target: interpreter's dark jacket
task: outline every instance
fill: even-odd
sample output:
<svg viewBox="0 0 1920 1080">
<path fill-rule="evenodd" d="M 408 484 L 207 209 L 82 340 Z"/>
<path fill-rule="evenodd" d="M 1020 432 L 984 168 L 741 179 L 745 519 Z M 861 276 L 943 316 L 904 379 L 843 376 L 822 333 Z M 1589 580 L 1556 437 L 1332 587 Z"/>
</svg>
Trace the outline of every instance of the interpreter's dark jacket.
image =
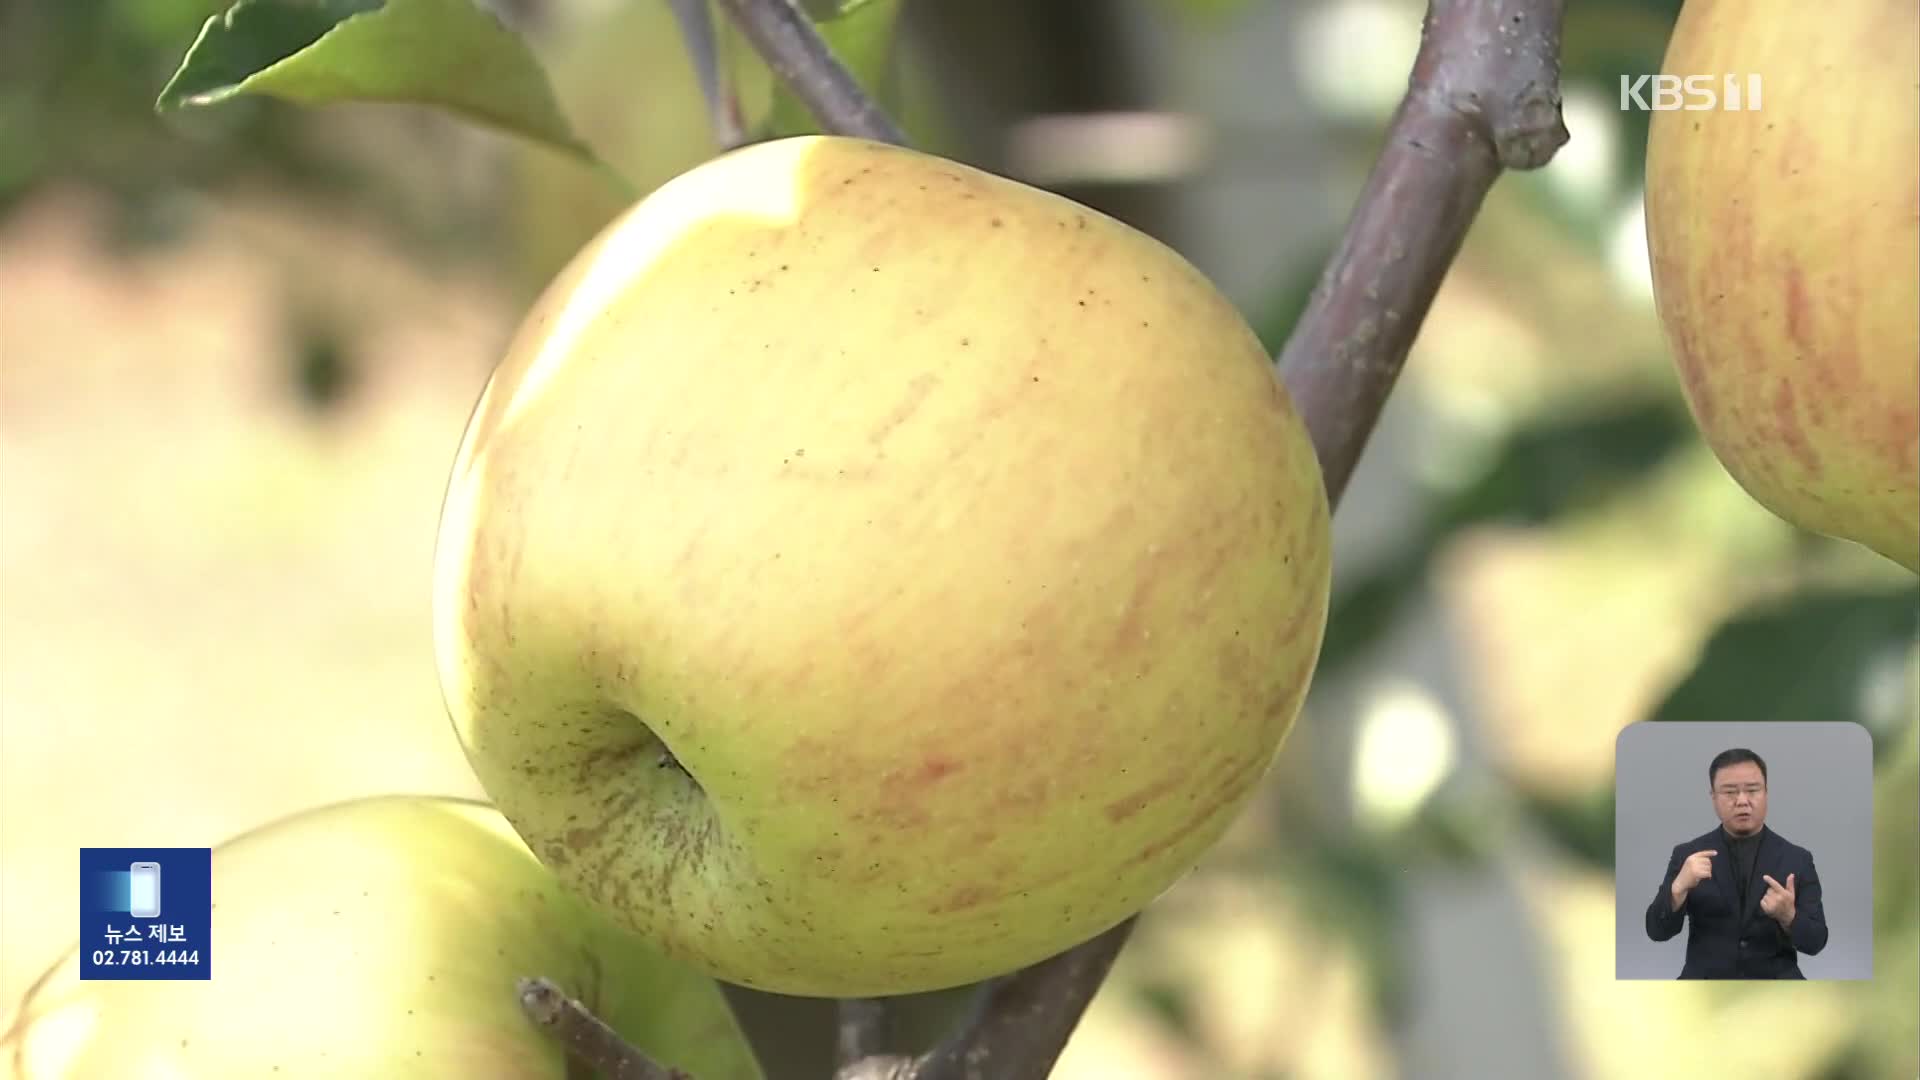
<svg viewBox="0 0 1920 1080">
<path fill-rule="evenodd" d="M 1817 955 L 1825 946 L 1829 936 L 1821 900 L 1821 886 L 1810 852 L 1763 826 L 1744 895 L 1732 855 L 1732 839 L 1721 826 L 1674 847 L 1659 890 L 1646 912 L 1646 931 L 1653 941 L 1669 941 L 1686 925 L 1689 932 L 1681 979 L 1803 979 L 1796 954 Z M 1712 861 L 1713 876 L 1697 884 L 1677 911 L 1671 905 L 1671 887 L 1685 859 L 1700 851 L 1720 852 Z M 1795 876 L 1795 915 L 1790 927 L 1783 927 L 1760 910 L 1759 903 L 1767 891 L 1764 875 L 1786 885 L 1789 873 Z"/>
</svg>

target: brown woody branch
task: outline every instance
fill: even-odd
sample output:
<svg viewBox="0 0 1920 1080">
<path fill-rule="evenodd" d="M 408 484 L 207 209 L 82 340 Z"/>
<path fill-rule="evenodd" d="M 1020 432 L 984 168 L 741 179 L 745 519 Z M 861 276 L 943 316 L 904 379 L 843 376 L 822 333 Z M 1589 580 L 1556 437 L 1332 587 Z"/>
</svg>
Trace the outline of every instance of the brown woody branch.
<svg viewBox="0 0 1920 1080">
<path fill-rule="evenodd" d="M 905 134 L 877 103 L 869 97 L 846 67 L 838 60 L 805 13 L 791 0 L 719 0 L 720 4 L 779 79 L 810 110 L 826 132 L 904 145 Z"/>
<path fill-rule="evenodd" d="M 1337 502 L 1368 440 L 1430 306 L 1487 192 L 1503 170 L 1543 166 L 1569 137 L 1561 119 L 1559 81 L 1560 33 L 1565 0 L 1431 0 L 1408 90 L 1391 122 L 1385 146 L 1358 199 L 1344 235 L 1278 361 L 1282 376 L 1313 437 L 1330 497 Z"/>
<path fill-rule="evenodd" d="M 518 981 L 519 1000 L 523 1011 L 533 1022 L 548 1030 L 570 1057 L 592 1067 L 597 1075 L 608 1080 L 694 1080 L 687 1073 L 655 1062 L 597 1017 L 581 1002 L 566 995 L 556 984 L 545 978 L 523 978 Z"/>
<path fill-rule="evenodd" d="M 1131 919 L 1083 944 L 1005 978 L 987 984 L 970 1020 L 915 1063 L 910 1080 L 1045 1080 L 1129 936 L 1135 920 Z"/>
<path fill-rule="evenodd" d="M 1408 88 L 1343 236 L 1278 361 L 1279 371 L 1312 436 L 1330 503 L 1337 507 L 1430 307 L 1486 195 L 1504 170 L 1542 167 L 1569 138 L 1560 113 L 1559 54 L 1565 0 L 1430 0 Z M 1137 915 L 1074 949 L 984 985 L 969 1018 L 930 1052 L 914 1057 L 878 1054 L 885 1013 L 877 1001 L 843 1005 L 839 1080 L 1045 1080 L 1132 931 Z M 864 94 L 789 0 L 721 0 L 754 45 L 829 131 L 903 143 L 898 129 Z"/>
</svg>

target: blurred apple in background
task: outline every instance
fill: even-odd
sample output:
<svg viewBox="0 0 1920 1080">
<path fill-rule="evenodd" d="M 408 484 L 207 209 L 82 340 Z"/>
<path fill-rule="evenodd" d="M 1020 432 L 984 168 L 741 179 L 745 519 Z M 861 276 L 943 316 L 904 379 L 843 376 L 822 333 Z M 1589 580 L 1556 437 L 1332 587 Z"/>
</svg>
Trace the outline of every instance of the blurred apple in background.
<svg viewBox="0 0 1920 1080">
<path fill-rule="evenodd" d="M 760 1075 L 716 983 L 664 959 L 566 892 L 489 805 L 451 798 L 390 796 L 351 801 L 304 812 L 241 835 L 213 851 L 212 979 L 204 981 L 78 981 L 78 953 L 71 953 L 37 981 L 0 1039 L 0 1059 L 21 1079 L 182 1076 L 255 1080 L 260 1077 L 416 1077 L 564 1078 L 572 1075 L 556 1042 L 521 1014 L 514 986 L 521 976 L 548 976 L 642 1048 L 703 1078 L 750 1080 Z"/>
<path fill-rule="evenodd" d="M 1724 97 L 1713 109 L 1657 111 L 1652 115 L 1647 155 L 1647 233 L 1657 302 L 1694 418 L 1728 472 L 1760 502 L 1802 529 L 1854 541 L 1920 573 L 1920 283 L 1920 81 L 1919 9 L 1909 0 L 1856 0 L 1831 6 L 1791 0 L 1687 0 L 1663 61 L 1667 75 L 1710 75 L 1718 91 L 1727 74 L 1749 95 L 1737 111 Z M 1749 77 L 1759 80 L 1760 100 L 1753 102 Z"/>
</svg>

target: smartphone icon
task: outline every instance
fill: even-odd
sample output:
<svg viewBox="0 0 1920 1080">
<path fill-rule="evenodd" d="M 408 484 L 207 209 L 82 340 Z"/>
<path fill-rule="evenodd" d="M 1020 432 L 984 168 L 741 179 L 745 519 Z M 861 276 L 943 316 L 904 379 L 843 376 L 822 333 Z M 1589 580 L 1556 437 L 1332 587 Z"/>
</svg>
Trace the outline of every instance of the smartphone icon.
<svg viewBox="0 0 1920 1080">
<path fill-rule="evenodd" d="M 130 866 L 130 914 L 137 918 L 153 918 L 159 916 L 161 909 L 161 868 L 157 862 L 133 862 Z"/>
</svg>

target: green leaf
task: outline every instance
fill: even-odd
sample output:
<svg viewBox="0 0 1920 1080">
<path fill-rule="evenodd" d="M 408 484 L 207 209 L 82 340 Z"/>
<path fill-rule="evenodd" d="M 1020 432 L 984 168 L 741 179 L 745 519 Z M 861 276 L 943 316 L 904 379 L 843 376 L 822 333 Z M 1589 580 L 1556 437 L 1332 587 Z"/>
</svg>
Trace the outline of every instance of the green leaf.
<svg viewBox="0 0 1920 1080">
<path fill-rule="evenodd" d="M 1216 23 L 1245 14 L 1252 5 L 1246 0 L 1159 0 L 1158 6 L 1166 10 L 1167 14 L 1200 25 Z"/>
<path fill-rule="evenodd" d="M 1436 501 L 1423 521 L 1408 533 L 1398 553 L 1362 577 L 1341 586 L 1334 597 L 1317 671 L 1327 675 L 1358 659 L 1396 625 L 1405 606 L 1422 592 L 1437 554 L 1457 531 L 1488 523 L 1526 527 L 1549 527 L 1569 517 L 1631 496 L 1651 471 L 1688 445 L 1695 435 L 1689 419 L 1669 398 L 1634 398 L 1582 406 L 1575 412 L 1533 417 L 1511 434 L 1480 474 Z"/>
<path fill-rule="evenodd" d="M 1412 901 L 1405 883 L 1410 853 L 1379 840 L 1351 837 L 1314 836 L 1294 858 L 1295 870 L 1285 878 L 1301 902 L 1303 913 L 1328 935 L 1345 937 L 1360 956 L 1372 1005 L 1389 1022 L 1405 1018 L 1413 1004 L 1407 958 L 1408 908 Z"/>
<path fill-rule="evenodd" d="M 1513 792 L 1530 815 L 1531 822 L 1564 851 L 1594 868 L 1612 870 L 1615 864 L 1616 790 L 1611 782 L 1578 794 L 1519 789 Z"/>
<path fill-rule="evenodd" d="M 1444 534 L 1484 521 L 1542 527 L 1630 494 L 1645 481 L 1649 472 L 1691 443 L 1695 434 L 1686 413 L 1665 396 L 1636 397 L 1580 407 L 1575 411 L 1532 418 L 1509 437 L 1497 456 L 1472 483 L 1453 493 L 1441 509 L 1439 529 Z"/>
<path fill-rule="evenodd" d="M 1891 748 L 1914 721 L 1909 688 L 1920 614 L 1915 590 L 1905 587 L 1892 589 L 1826 589 L 1796 594 L 1786 600 L 1743 611 L 1722 625 L 1709 640 L 1695 668 L 1675 685 L 1651 716 L 1652 720 L 1855 721 L 1873 733 L 1876 756 Z"/>
<path fill-rule="evenodd" d="M 1874 836 L 1875 870 L 1873 877 L 1876 926 L 1913 924 L 1920 909 L 1920 878 L 1916 877 L 1915 851 L 1920 848 L 1920 817 L 1911 811 L 1920 801 L 1920 756 L 1910 735 L 1895 749 L 1881 751 L 1881 768 L 1875 780 L 1876 798 L 1879 808 Z"/>
<path fill-rule="evenodd" d="M 833 52 L 868 94 L 883 103 L 891 96 L 891 49 L 902 0 L 846 0 L 834 15 L 814 23 Z M 820 132 L 822 128 L 810 111 L 777 80 L 773 93 L 773 103 L 762 133 L 765 139 Z"/>
<path fill-rule="evenodd" d="M 356 102 L 436 105 L 491 127 L 546 143 L 594 164 L 600 164 L 563 116 L 543 70 L 526 44 L 471 0 L 242 0 L 209 19 L 155 105 L 159 111 L 213 105 L 240 95 L 261 94 L 304 105 Z"/>
</svg>

